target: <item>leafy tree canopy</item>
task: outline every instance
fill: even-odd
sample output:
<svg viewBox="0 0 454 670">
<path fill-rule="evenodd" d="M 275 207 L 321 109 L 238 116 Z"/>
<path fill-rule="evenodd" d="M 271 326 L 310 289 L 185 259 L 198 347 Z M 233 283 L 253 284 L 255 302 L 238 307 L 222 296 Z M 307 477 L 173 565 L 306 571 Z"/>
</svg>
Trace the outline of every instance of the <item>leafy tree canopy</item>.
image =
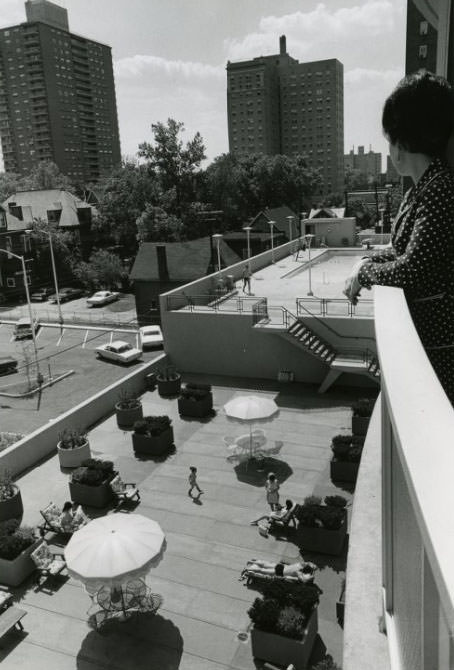
<svg viewBox="0 0 454 670">
<path fill-rule="evenodd" d="M 2 202 L 11 195 L 18 191 L 30 190 L 53 189 L 74 190 L 68 177 L 61 173 L 57 165 L 51 161 L 41 161 L 28 175 L 22 176 L 12 173 L 0 173 L 0 202 Z"/>
<path fill-rule="evenodd" d="M 124 276 L 125 271 L 118 256 L 105 250 L 97 250 L 92 253 L 88 262 L 82 262 L 78 263 L 73 266 L 73 272 L 77 279 L 86 286 L 91 289 L 115 289 Z"/>
<path fill-rule="evenodd" d="M 160 207 L 147 204 L 145 210 L 137 220 L 137 238 L 139 243 L 160 241 L 165 242 L 171 242 L 180 241 L 183 229 L 183 224 L 174 214 L 168 215 L 166 211 Z"/>
</svg>

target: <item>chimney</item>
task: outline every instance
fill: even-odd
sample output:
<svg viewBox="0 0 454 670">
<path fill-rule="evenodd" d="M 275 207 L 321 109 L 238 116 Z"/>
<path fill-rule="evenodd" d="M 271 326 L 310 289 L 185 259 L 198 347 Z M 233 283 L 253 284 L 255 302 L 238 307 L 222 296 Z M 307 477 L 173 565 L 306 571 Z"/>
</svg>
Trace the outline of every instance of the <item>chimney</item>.
<svg viewBox="0 0 454 670">
<path fill-rule="evenodd" d="M 166 249 L 166 245 L 162 244 L 161 245 L 157 244 L 156 248 L 158 267 L 158 276 L 160 281 L 169 280 L 169 276 L 167 262 Z"/>
<path fill-rule="evenodd" d="M 280 55 L 286 55 L 286 37 L 285 35 L 281 35 L 279 40 L 280 44 Z"/>
</svg>

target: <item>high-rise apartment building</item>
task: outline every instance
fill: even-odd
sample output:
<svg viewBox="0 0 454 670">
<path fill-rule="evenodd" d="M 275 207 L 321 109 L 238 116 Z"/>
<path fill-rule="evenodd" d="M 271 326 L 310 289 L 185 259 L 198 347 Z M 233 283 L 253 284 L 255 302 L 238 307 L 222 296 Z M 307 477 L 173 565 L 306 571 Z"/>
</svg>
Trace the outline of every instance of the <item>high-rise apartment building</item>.
<svg viewBox="0 0 454 670">
<path fill-rule="evenodd" d="M 366 154 L 364 146 L 359 145 L 355 155 L 354 148 L 350 150 L 349 154 L 345 154 L 344 159 L 344 170 L 352 169 L 357 170 L 367 176 L 370 181 L 376 181 L 380 178 L 381 170 L 382 157 L 381 153 L 373 152 L 371 147 Z"/>
<path fill-rule="evenodd" d="M 280 36 L 280 54 L 256 57 L 251 60 L 227 64 L 227 92 L 229 147 L 231 153 L 244 154 L 260 153 L 293 155 L 302 154 L 306 156 L 310 167 L 319 168 L 323 177 L 323 193 L 343 191 L 343 66 L 337 59 L 300 63 L 286 53 L 286 36 Z"/>
<path fill-rule="evenodd" d="M 74 34 L 69 31 L 67 10 L 46 0 L 28 0 L 25 4 L 27 21 L 15 26 L 0 29 L 0 133 L 5 171 L 26 174 L 42 160 L 51 160 L 75 182 L 94 181 L 121 161 L 120 146 L 111 51 L 110 47 Z"/>
</svg>

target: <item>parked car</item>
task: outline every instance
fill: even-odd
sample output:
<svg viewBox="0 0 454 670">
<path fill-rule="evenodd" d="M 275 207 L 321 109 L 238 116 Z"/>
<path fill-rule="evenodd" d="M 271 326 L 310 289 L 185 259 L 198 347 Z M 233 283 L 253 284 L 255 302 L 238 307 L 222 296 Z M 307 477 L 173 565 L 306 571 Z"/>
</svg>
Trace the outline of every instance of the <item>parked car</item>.
<svg viewBox="0 0 454 670">
<path fill-rule="evenodd" d="M 39 328 L 40 324 L 37 318 L 33 318 L 32 324 L 29 317 L 21 317 L 16 323 L 14 329 L 14 336 L 16 340 L 27 338 L 32 336 Z"/>
<path fill-rule="evenodd" d="M 54 291 L 55 290 L 51 287 L 44 287 L 36 290 L 31 294 L 30 299 L 33 301 L 46 301 L 51 296 Z"/>
<path fill-rule="evenodd" d="M 109 360 L 112 360 L 123 364 L 127 364 L 142 357 L 142 351 L 123 341 L 114 341 L 114 342 L 97 347 L 95 351 L 99 357 Z"/>
<path fill-rule="evenodd" d="M 108 304 L 115 301 L 119 299 L 121 293 L 104 290 L 95 293 L 89 298 L 87 300 L 87 304 L 90 306 L 100 306 Z"/>
<path fill-rule="evenodd" d="M 0 376 L 12 373 L 17 372 L 17 368 L 18 362 L 17 360 L 10 356 L 2 356 L 0 359 Z"/>
<path fill-rule="evenodd" d="M 61 303 L 81 297 L 83 294 L 83 289 L 78 288 L 66 287 L 59 290 L 58 295 L 60 303 Z M 53 293 L 49 298 L 49 303 L 57 303 L 57 294 Z"/>
<path fill-rule="evenodd" d="M 139 329 L 139 337 L 142 349 L 150 348 L 155 347 L 159 347 L 163 345 L 163 337 L 162 332 L 160 327 L 155 325 L 147 325 L 149 326 L 144 326 Z"/>
</svg>

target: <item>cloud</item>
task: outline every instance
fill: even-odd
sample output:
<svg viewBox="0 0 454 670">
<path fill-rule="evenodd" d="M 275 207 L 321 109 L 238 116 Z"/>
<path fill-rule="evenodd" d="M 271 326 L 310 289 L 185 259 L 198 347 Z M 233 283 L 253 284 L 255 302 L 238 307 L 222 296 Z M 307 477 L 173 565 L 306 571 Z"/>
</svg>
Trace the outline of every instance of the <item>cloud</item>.
<svg viewBox="0 0 454 670">
<path fill-rule="evenodd" d="M 149 55 L 136 55 L 123 58 L 115 62 L 115 73 L 117 77 L 124 78 L 135 78 L 140 76 L 155 75 L 157 74 L 166 76 L 179 77 L 192 80 L 196 79 L 221 78 L 225 76 L 225 69 L 221 66 L 214 66 L 198 62 L 194 62 L 177 60 L 167 60 L 161 57 Z"/>
</svg>

